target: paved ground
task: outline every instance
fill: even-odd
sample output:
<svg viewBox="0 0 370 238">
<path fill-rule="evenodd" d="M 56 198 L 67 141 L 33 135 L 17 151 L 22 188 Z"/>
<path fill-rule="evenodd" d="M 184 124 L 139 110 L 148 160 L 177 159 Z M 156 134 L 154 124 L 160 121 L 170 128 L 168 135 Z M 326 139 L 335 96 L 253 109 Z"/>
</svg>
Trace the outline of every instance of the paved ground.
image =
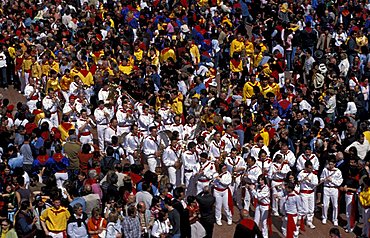
<svg viewBox="0 0 370 238">
<path fill-rule="evenodd" d="M 316 229 L 313 230 L 307 227 L 305 232 L 301 232 L 300 238 L 323 238 L 328 237 L 328 232 L 333 226 L 331 222 L 322 226 L 320 216 L 321 212 L 316 214 L 314 222 Z M 224 226 L 219 226 L 215 225 L 214 234 L 213 238 L 228 238 L 233 237 L 235 226 L 239 219 L 239 214 L 236 208 L 235 209 L 233 220 L 233 225 L 229 226 L 227 225 L 225 219 L 223 222 Z M 11 86 L 8 90 L 0 89 L 0 93 L 2 94 L 4 98 L 8 98 L 11 102 L 11 103 L 15 104 L 19 101 L 25 101 L 25 98 L 16 91 Z M 281 217 L 272 217 L 273 225 L 273 231 L 272 238 L 278 238 L 283 237 L 281 233 L 282 219 Z M 349 234 L 345 233 L 341 227 L 340 228 L 342 234 L 342 238 L 354 238 L 357 236 L 353 233 Z M 340 221 L 340 226 L 344 226 L 346 223 L 344 215 L 342 213 Z M 360 228 L 358 228 L 354 231 L 360 232 Z"/>
</svg>

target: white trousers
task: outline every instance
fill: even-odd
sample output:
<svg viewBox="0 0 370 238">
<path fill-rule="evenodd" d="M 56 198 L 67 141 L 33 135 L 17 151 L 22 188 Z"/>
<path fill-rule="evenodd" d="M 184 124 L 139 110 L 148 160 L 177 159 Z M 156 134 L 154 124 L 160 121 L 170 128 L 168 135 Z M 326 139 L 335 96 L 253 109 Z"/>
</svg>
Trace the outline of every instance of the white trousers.
<svg viewBox="0 0 370 238">
<path fill-rule="evenodd" d="M 339 220 L 337 219 L 338 213 L 338 190 L 339 189 L 335 188 L 324 187 L 323 194 L 323 211 L 322 218 L 327 220 L 327 216 L 329 205 L 330 200 L 331 200 L 333 208 L 333 222 L 337 222 Z"/>
<path fill-rule="evenodd" d="M 241 176 L 237 176 L 235 179 L 235 181 L 233 185 L 230 185 L 231 193 L 234 195 L 240 184 L 241 180 Z"/>
<path fill-rule="evenodd" d="M 287 227 L 288 221 L 287 214 L 286 214 L 283 219 L 282 229 L 282 233 L 285 238 L 286 236 L 287 231 Z M 298 237 L 299 233 L 299 228 L 300 230 L 299 224 L 297 224 L 298 220 L 298 216 L 293 216 L 294 223 L 296 224 L 296 230 L 294 232 L 294 236 L 295 238 Z"/>
<path fill-rule="evenodd" d="M 52 127 L 54 127 L 58 128 L 59 125 L 58 112 L 54 112 L 56 113 L 52 113 L 50 118 L 51 124 L 52 122 Z"/>
<path fill-rule="evenodd" d="M 261 205 L 257 205 L 256 207 L 254 220 L 256 223 L 260 228 L 262 232 L 262 234 L 264 238 L 268 238 L 268 228 L 267 223 L 269 206 Z"/>
<path fill-rule="evenodd" d="M 302 201 L 303 210 L 306 215 L 307 220 L 307 224 L 312 224 L 313 219 L 314 215 L 315 203 L 315 194 L 313 191 L 311 194 L 303 193 L 300 194 Z"/>
<path fill-rule="evenodd" d="M 369 237 L 370 235 L 370 220 L 369 222 L 370 216 L 370 208 L 366 208 L 368 209 L 363 209 L 363 223 L 364 225 L 362 231 L 362 236 L 367 237 Z"/>
<path fill-rule="evenodd" d="M 64 173 L 57 172 L 56 174 L 55 172 L 55 176 L 57 185 L 58 188 L 62 188 L 63 186 L 64 181 L 68 180 L 68 173 L 66 172 L 62 172 Z"/>
<path fill-rule="evenodd" d="M 176 186 L 177 182 L 176 184 L 176 176 L 177 178 L 176 174 L 177 170 L 172 166 L 170 167 L 168 167 L 168 171 L 169 179 L 170 183 L 174 186 Z"/>
<path fill-rule="evenodd" d="M 117 134 L 118 136 L 122 136 L 123 133 L 129 133 L 130 131 L 130 126 L 123 126 L 125 127 L 118 126 L 117 129 Z"/>
<path fill-rule="evenodd" d="M 61 92 L 64 98 L 66 103 L 68 103 L 69 102 L 69 98 L 70 94 L 66 91 L 61 90 Z"/>
<path fill-rule="evenodd" d="M 157 162 L 156 158 L 152 157 L 150 157 L 147 159 L 149 170 L 154 173 L 155 173 L 155 170 L 157 166 Z"/>
<path fill-rule="evenodd" d="M 272 193 L 272 199 L 271 208 L 273 213 L 278 213 L 279 209 L 279 204 L 280 198 L 284 196 L 284 192 L 282 188 L 280 187 L 282 184 L 282 182 L 277 182 L 273 180 L 271 181 Z"/>
<path fill-rule="evenodd" d="M 232 217 L 231 212 L 229 209 L 228 202 L 228 192 L 227 188 L 225 191 L 219 191 L 215 189 L 214 191 L 215 203 L 216 203 L 215 214 L 216 221 L 221 221 L 222 216 L 221 211 L 222 207 L 224 208 L 228 222 L 232 221 Z"/>
<path fill-rule="evenodd" d="M 245 190 L 244 203 L 244 209 L 248 211 L 249 212 L 251 200 L 251 196 L 250 191 L 246 188 L 242 188 Z"/>
<path fill-rule="evenodd" d="M 80 136 L 80 137 L 79 141 L 83 144 L 92 144 L 93 142 L 93 137 L 91 133 L 90 135 L 86 136 Z"/>
<path fill-rule="evenodd" d="M 53 238 L 64 238 L 63 232 L 56 233 L 52 232 L 49 232 L 49 236 Z"/>
<path fill-rule="evenodd" d="M 204 182 L 198 181 L 197 184 L 197 194 L 198 194 L 203 191 L 203 190 L 205 186 L 209 186 L 210 181 Z"/>
<path fill-rule="evenodd" d="M 192 172 L 188 172 L 184 171 L 184 182 L 186 187 L 188 187 L 190 180 L 193 175 L 193 173 Z"/>
<path fill-rule="evenodd" d="M 107 125 L 97 125 L 97 131 L 98 137 L 99 149 L 102 151 L 104 151 L 104 138 L 105 130 L 107 127 Z"/>
</svg>

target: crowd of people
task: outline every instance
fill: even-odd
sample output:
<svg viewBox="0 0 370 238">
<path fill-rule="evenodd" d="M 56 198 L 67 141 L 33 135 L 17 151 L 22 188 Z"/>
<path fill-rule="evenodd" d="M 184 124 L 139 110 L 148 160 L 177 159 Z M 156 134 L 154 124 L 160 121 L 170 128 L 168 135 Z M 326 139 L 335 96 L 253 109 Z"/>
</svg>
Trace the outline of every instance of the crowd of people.
<svg viewBox="0 0 370 238">
<path fill-rule="evenodd" d="M 340 214 L 344 214 L 343 228 L 349 233 L 356 231 L 358 237 L 370 237 L 370 145 L 369 94 L 370 58 L 368 35 L 370 26 L 370 4 L 363 0 L 317 1 L 215 0 L 181 1 L 44 0 L 3 0 L 0 9 L 0 88 L 19 91 L 27 100 L 15 101 L 0 95 L 0 206 L 1 238 L 25 237 L 128 238 L 152 237 L 157 238 L 213 237 L 214 224 L 221 226 L 236 224 L 235 237 L 248 233 L 249 237 L 271 237 L 271 219 L 283 220 L 277 230 L 287 238 L 297 237 L 308 229 L 315 229 L 315 216 L 329 228 L 341 225 Z M 330 231 L 331 237 L 340 237 L 339 230 L 335 228 Z M 240 214 L 240 220 L 235 220 L 234 212 Z"/>
</svg>

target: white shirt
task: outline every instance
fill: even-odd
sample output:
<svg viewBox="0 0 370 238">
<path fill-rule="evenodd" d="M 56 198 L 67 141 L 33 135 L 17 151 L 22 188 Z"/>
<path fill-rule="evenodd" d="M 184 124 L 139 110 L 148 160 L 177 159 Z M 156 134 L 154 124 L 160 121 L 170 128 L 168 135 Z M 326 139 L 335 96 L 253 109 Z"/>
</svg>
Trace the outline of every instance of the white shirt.
<svg viewBox="0 0 370 238">
<path fill-rule="evenodd" d="M 226 134 L 222 136 L 221 140 L 223 141 L 225 145 L 224 150 L 229 154 L 233 148 L 238 148 L 239 146 L 239 140 L 237 136 L 234 136 L 226 133 Z"/>
<path fill-rule="evenodd" d="M 315 174 L 311 172 L 310 173 L 305 170 L 303 170 L 298 174 L 297 179 L 298 183 L 299 181 L 300 186 L 300 190 L 314 190 L 315 188 L 318 184 L 318 176 Z"/>
<path fill-rule="evenodd" d="M 263 161 L 259 159 L 255 161 L 257 162 L 256 163 L 261 169 L 264 174 L 267 174 L 270 169 L 272 163 L 271 159 L 267 158 Z"/>
<path fill-rule="evenodd" d="M 47 96 L 42 100 L 42 103 L 45 110 L 50 111 L 52 113 L 56 112 L 57 110 L 57 106 L 56 102 L 53 101 L 51 97 Z"/>
<path fill-rule="evenodd" d="M 216 168 L 213 162 L 209 161 L 207 161 L 203 164 L 199 164 L 199 169 L 200 173 L 202 171 L 203 173 L 199 176 L 198 180 L 211 180 L 216 177 L 217 177 L 218 173 L 217 174 Z"/>
<path fill-rule="evenodd" d="M 162 157 L 164 165 L 168 167 L 171 167 L 175 165 L 176 161 L 177 161 L 181 160 L 181 149 L 179 145 L 178 146 L 174 148 L 170 145 L 165 149 Z"/>
<path fill-rule="evenodd" d="M 251 158 L 252 157 L 254 157 L 257 161 L 259 158 L 259 156 L 258 155 L 261 149 L 264 149 L 262 150 L 266 151 L 268 158 L 270 155 L 270 153 L 268 147 L 265 145 L 261 146 L 263 147 L 261 148 L 256 145 L 252 147 L 250 151 Z"/>
<path fill-rule="evenodd" d="M 185 136 L 184 137 L 187 135 L 188 135 L 188 140 L 194 140 L 196 136 L 195 132 L 196 134 L 195 130 L 197 126 L 196 124 L 193 125 L 187 124 L 183 127 Z"/>
<path fill-rule="evenodd" d="M 246 175 L 248 179 L 250 179 L 253 184 L 256 184 L 257 182 L 258 177 L 262 174 L 262 169 L 256 164 L 255 164 L 252 166 L 247 168 L 247 172 L 246 170 L 247 175 Z"/>
<path fill-rule="evenodd" d="M 203 154 L 203 152 L 208 154 L 209 153 L 209 149 L 208 145 L 204 143 L 205 144 L 197 144 L 196 147 L 197 154 L 200 155 L 202 152 Z"/>
<path fill-rule="evenodd" d="M 286 214 L 290 214 L 295 215 L 300 214 L 304 214 L 304 211 L 302 210 L 303 206 L 301 197 L 298 195 L 293 191 L 293 192 L 287 195 L 286 196 L 284 205 L 284 209 Z"/>
<path fill-rule="evenodd" d="M 139 132 L 137 135 L 134 135 L 131 131 L 125 138 L 124 142 L 124 146 L 128 154 L 130 154 L 134 153 L 135 150 L 139 150 L 141 149 L 140 147 L 143 140 L 143 134 Z"/>
<path fill-rule="evenodd" d="M 270 167 L 268 174 L 269 179 L 273 180 L 278 181 L 284 180 L 286 178 L 286 174 L 291 171 L 289 164 L 285 163 L 281 163 L 273 162 Z"/>
<path fill-rule="evenodd" d="M 83 118 L 78 118 L 76 122 L 76 127 L 79 131 L 81 127 L 82 129 L 83 125 L 85 125 L 87 122 L 87 120 Z M 80 131 L 80 133 L 83 132 L 91 132 L 92 128 L 92 126 L 91 122 L 87 124 L 83 131 Z"/>
<path fill-rule="evenodd" d="M 146 113 L 144 113 L 139 116 L 138 124 L 141 131 L 148 131 L 149 127 L 150 124 L 152 123 L 154 119 L 152 114 Z"/>
<path fill-rule="evenodd" d="M 185 172 L 186 174 L 188 170 L 189 171 L 192 171 L 194 175 L 198 170 L 199 168 L 198 161 L 196 153 L 192 153 L 191 151 L 187 151 L 182 154 L 182 160 Z"/>
<path fill-rule="evenodd" d="M 239 175 L 243 174 L 245 169 L 246 169 L 246 164 L 243 158 L 239 156 L 238 156 L 234 158 L 228 157 L 226 158 L 225 163 L 227 167 L 227 169 L 232 175 L 234 171 L 234 169 L 238 169 L 243 168 L 243 170 L 238 172 L 238 176 Z"/>
<path fill-rule="evenodd" d="M 110 119 L 111 119 L 113 115 L 112 114 L 112 110 L 107 109 L 109 108 L 104 107 L 103 109 L 97 108 L 95 109 L 94 114 L 95 119 L 98 125 L 106 125 L 108 124 Z M 108 118 L 107 116 L 106 118 L 105 113 L 109 114 Z"/>
<path fill-rule="evenodd" d="M 299 104 L 299 109 L 300 111 L 307 110 L 309 112 L 310 112 L 312 107 L 306 100 L 302 100 Z"/>
<path fill-rule="evenodd" d="M 262 185 L 264 186 L 257 186 L 257 189 L 250 190 L 253 196 L 253 197 L 257 199 L 259 204 L 264 205 L 270 204 L 270 188 L 266 185 Z"/>
<path fill-rule="evenodd" d="M 210 144 L 210 148 L 209 149 L 210 155 L 213 160 L 217 158 L 220 158 L 221 157 L 221 153 L 224 149 L 224 147 L 221 141 L 217 143 L 214 139 Z"/>
<path fill-rule="evenodd" d="M 227 171 L 222 173 L 218 176 L 221 178 L 215 180 L 215 187 L 219 189 L 226 189 L 231 184 L 232 180 L 232 176 L 229 171 Z"/>
<path fill-rule="evenodd" d="M 348 152 L 351 147 L 355 147 L 356 148 L 358 153 L 357 154 L 360 159 L 364 160 L 368 151 L 370 150 L 369 144 L 368 140 L 364 139 L 364 142 L 362 144 L 357 141 L 354 142 L 345 149 L 345 152 L 349 153 Z"/>
<path fill-rule="evenodd" d="M 1 52 L 0 55 L 0 68 L 7 67 L 6 58 L 6 56 L 4 52 Z"/>
<path fill-rule="evenodd" d="M 31 100 L 31 95 L 34 96 L 38 96 L 38 90 L 35 90 L 34 86 L 29 84 L 27 84 L 24 90 L 24 95 L 26 96 L 27 100 Z"/>
<path fill-rule="evenodd" d="M 289 163 L 289 166 L 292 167 L 293 167 L 296 161 L 296 158 L 294 154 L 291 150 L 288 150 L 286 154 L 284 154 L 280 151 L 278 151 L 274 154 L 273 159 L 274 160 L 277 154 L 278 156 L 278 154 L 282 155 L 284 162 L 286 159 Z"/>
<path fill-rule="evenodd" d="M 168 218 L 163 222 L 161 222 L 157 220 L 154 223 L 151 230 L 151 235 L 155 237 L 160 237 L 161 234 L 168 234 L 170 231 L 170 222 Z"/>
<path fill-rule="evenodd" d="M 330 178 L 331 181 L 325 181 L 324 183 L 324 187 L 337 187 L 341 185 L 343 181 L 342 174 L 340 170 L 336 168 L 335 167 L 332 171 L 327 168 L 324 168 L 322 173 L 320 177 L 321 182 L 322 181 L 327 178 Z"/>
<path fill-rule="evenodd" d="M 103 100 L 105 104 L 109 103 L 109 101 L 107 99 L 109 94 L 109 90 L 104 90 L 103 88 L 101 89 L 100 90 L 98 94 L 98 98 L 99 100 Z"/>
<path fill-rule="evenodd" d="M 181 140 L 183 140 L 185 135 L 184 130 L 184 126 L 182 124 L 176 125 L 178 124 L 172 124 L 170 130 L 172 132 L 176 131 L 179 132 L 179 136 Z"/>
<path fill-rule="evenodd" d="M 158 135 L 155 137 L 154 137 L 151 135 L 150 135 L 146 137 L 143 142 L 143 153 L 148 156 L 153 157 L 155 157 L 155 153 L 160 149 L 159 147 L 161 144 L 162 143 L 159 135 Z"/>
<path fill-rule="evenodd" d="M 297 167 L 297 171 L 300 171 L 304 169 L 305 167 L 305 165 L 304 165 L 307 160 L 310 160 L 312 162 L 313 166 L 313 170 L 316 171 L 319 169 L 319 160 L 315 154 L 312 154 L 308 157 L 303 153 L 298 157 L 296 167 Z"/>
<path fill-rule="evenodd" d="M 117 133 L 117 129 L 112 127 L 113 126 L 110 126 L 106 128 L 104 134 L 104 140 L 107 144 L 111 144 L 112 140 L 112 136 L 118 136 Z"/>
</svg>

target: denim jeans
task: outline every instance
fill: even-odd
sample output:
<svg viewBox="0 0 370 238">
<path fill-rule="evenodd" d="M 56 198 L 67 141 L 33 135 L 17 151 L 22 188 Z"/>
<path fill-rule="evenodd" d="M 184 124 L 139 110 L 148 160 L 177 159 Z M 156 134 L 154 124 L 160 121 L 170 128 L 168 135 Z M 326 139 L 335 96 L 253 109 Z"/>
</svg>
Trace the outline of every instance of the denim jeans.
<svg viewBox="0 0 370 238">
<path fill-rule="evenodd" d="M 7 87 L 8 86 L 7 75 L 7 69 L 6 67 L 2 67 L 1 69 L 0 67 L 2 80 L 2 85 L 3 87 Z"/>
<path fill-rule="evenodd" d="M 286 50 L 285 53 L 286 58 L 287 62 L 287 66 L 286 69 L 287 71 L 291 71 L 292 69 L 292 64 L 294 60 L 292 57 L 293 56 L 292 51 L 293 50 Z"/>
</svg>

